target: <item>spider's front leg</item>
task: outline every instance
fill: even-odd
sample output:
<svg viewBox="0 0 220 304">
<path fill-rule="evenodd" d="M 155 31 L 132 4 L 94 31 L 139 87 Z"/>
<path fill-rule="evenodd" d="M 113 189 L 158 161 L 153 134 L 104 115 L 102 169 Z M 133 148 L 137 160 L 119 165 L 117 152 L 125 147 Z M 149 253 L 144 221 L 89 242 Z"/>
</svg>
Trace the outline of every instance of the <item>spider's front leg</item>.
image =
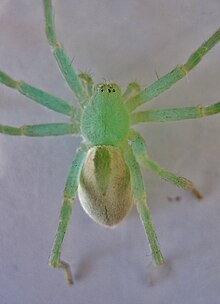
<svg viewBox="0 0 220 304">
<path fill-rule="evenodd" d="M 196 50 L 188 59 L 185 63 L 176 67 L 175 69 L 163 76 L 158 80 L 153 83 L 137 95 L 133 97 L 128 101 L 127 105 L 128 111 L 132 111 L 144 103 L 149 101 L 158 96 L 173 85 L 178 81 L 188 74 L 202 59 L 220 40 L 220 27 L 215 33 Z"/>
<path fill-rule="evenodd" d="M 136 160 L 130 147 L 127 145 L 124 149 L 124 153 L 125 161 L 130 171 L 132 192 L 135 200 L 137 209 L 142 222 L 149 241 L 150 247 L 152 252 L 153 260 L 154 264 L 158 265 L 162 265 L 164 262 L 164 260 L 158 244 L 157 237 L 153 225 L 149 209 L 146 203 L 146 195 L 143 181 L 141 173 L 140 168 Z"/>
<path fill-rule="evenodd" d="M 72 274 L 70 268 L 68 264 L 60 259 L 62 243 L 63 243 L 64 237 L 70 217 L 72 210 L 72 204 L 74 200 L 77 190 L 81 171 L 86 155 L 87 151 L 86 147 L 82 146 L 78 151 L 72 163 L 71 167 L 66 183 L 64 191 L 64 197 L 60 212 L 59 223 L 49 261 L 50 266 L 57 268 L 62 268 L 65 272 L 66 277 L 68 284 L 73 284 Z"/>
<path fill-rule="evenodd" d="M 178 187 L 191 191 L 194 196 L 198 199 L 202 199 L 202 195 L 199 192 L 194 186 L 192 182 L 184 177 L 178 176 L 164 169 L 158 164 L 149 158 L 147 153 L 146 146 L 144 140 L 139 133 L 131 129 L 130 134 L 132 141 L 132 149 L 135 156 L 138 162 L 146 167 L 154 173 L 163 179 L 177 186 Z"/>
<path fill-rule="evenodd" d="M 47 38 L 50 45 L 55 58 L 62 73 L 66 81 L 78 100 L 82 107 L 87 103 L 88 97 L 88 96 L 83 89 L 82 85 L 78 76 L 73 68 L 71 64 L 71 62 L 67 55 L 65 51 L 57 39 L 56 34 L 52 9 L 52 5 L 51 0 L 43 0 L 44 5 L 45 23 L 45 29 Z"/>
</svg>

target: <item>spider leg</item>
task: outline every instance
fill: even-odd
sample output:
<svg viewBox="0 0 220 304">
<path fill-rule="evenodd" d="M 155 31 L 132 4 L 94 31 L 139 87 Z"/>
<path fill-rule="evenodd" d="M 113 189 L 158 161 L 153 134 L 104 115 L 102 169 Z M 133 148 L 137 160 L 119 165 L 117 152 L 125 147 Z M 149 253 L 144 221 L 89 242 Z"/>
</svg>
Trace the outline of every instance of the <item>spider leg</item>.
<svg viewBox="0 0 220 304">
<path fill-rule="evenodd" d="M 153 225 L 149 209 L 146 203 L 146 195 L 143 181 L 141 173 L 140 168 L 130 147 L 131 146 L 127 146 L 124 150 L 125 161 L 130 171 L 132 192 L 135 200 L 137 209 L 145 230 L 146 235 L 147 235 L 152 253 L 153 258 L 153 262 L 157 265 L 162 265 L 164 262 L 164 260 L 160 250 L 156 234 Z"/>
<path fill-rule="evenodd" d="M 141 91 L 141 89 L 140 85 L 136 82 L 132 82 L 130 83 L 129 83 L 123 95 L 123 97 L 126 101 L 130 98 L 133 97 Z"/>
<path fill-rule="evenodd" d="M 220 40 L 220 27 L 215 33 L 196 50 L 188 59 L 185 64 L 177 66 L 174 70 L 163 76 L 152 84 L 146 88 L 136 96 L 132 97 L 127 104 L 127 108 L 131 111 L 135 109 L 139 106 L 151 100 L 159 95 L 169 88 L 179 80 L 181 79 L 199 63 L 205 54 L 206 55 Z"/>
<path fill-rule="evenodd" d="M 87 95 L 83 89 L 82 85 L 74 69 L 71 64 L 71 62 L 67 55 L 66 55 L 65 51 L 57 39 L 56 36 L 54 21 L 52 9 L 52 5 L 51 0 L 44 0 L 43 3 L 44 3 L 45 25 L 45 29 L 47 38 L 59 67 L 63 76 L 71 89 L 74 92 L 77 99 L 81 105 L 83 107 L 88 99 Z"/>
<path fill-rule="evenodd" d="M 146 146 L 144 140 L 138 132 L 132 130 L 132 136 L 131 134 L 132 142 L 132 149 L 135 156 L 138 162 L 146 167 L 154 173 L 163 179 L 177 186 L 178 187 L 191 191 L 194 196 L 198 199 L 202 199 L 202 196 L 197 189 L 196 189 L 191 181 L 183 177 L 178 176 L 160 167 L 160 165 L 155 162 L 148 157 Z"/>
<path fill-rule="evenodd" d="M 2 71 L 0 71 L 0 82 L 11 88 L 12 88 L 18 91 L 30 99 L 50 109 L 63 114 L 71 117 L 78 121 L 80 120 L 81 110 L 78 108 L 57 97 L 51 95 L 22 81 L 17 81 L 13 79 L 8 75 Z"/>
<path fill-rule="evenodd" d="M 52 250 L 49 261 L 49 265 L 55 268 L 62 268 L 65 272 L 66 277 L 69 284 L 73 284 L 73 281 L 69 265 L 65 262 L 60 260 L 61 250 L 62 245 L 67 227 L 70 217 L 72 210 L 72 204 L 74 200 L 77 191 L 80 173 L 86 156 L 87 149 L 83 146 L 78 151 L 72 163 L 66 183 L 64 191 L 64 197 L 60 212 L 59 223 L 54 242 Z"/>
<path fill-rule="evenodd" d="M 209 106 L 201 106 L 191 107 L 177 108 L 163 109 L 155 110 L 143 111 L 139 112 L 131 113 L 130 117 L 131 125 L 133 125 L 137 124 L 141 122 L 157 122 L 174 121 L 199 118 L 216 114 L 220 112 L 220 102 L 215 103 Z"/>
<path fill-rule="evenodd" d="M 15 127 L 3 125 L 0 125 L 0 133 L 7 134 L 7 135 L 22 136 L 40 137 L 47 136 L 57 136 L 71 134 L 79 134 L 79 125 L 75 124 L 59 123 L 50 123 L 46 124 L 28 125 L 27 125 L 20 127 Z"/>
<path fill-rule="evenodd" d="M 89 97 L 91 97 L 93 92 L 93 81 L 91 76 L 87 73 L 82 72 L 78 75 L 84 88 L 84 89 L 87 93 Z"/>
</svg>

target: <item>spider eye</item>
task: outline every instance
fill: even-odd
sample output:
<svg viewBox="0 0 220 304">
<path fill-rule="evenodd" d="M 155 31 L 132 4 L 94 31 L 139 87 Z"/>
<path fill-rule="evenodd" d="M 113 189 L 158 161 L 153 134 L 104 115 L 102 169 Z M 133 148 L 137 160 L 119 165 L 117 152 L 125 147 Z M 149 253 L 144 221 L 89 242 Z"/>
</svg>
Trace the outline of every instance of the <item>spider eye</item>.
<svg viewBox="0 0 220 304">
<path fill-rule="evenodd" d="M 95 92 L 108 93 L 120 93 L 120 89 L 118 85 L 114 83 L 100 83 L 96 85 L 94 90 Z"/>
</svg>

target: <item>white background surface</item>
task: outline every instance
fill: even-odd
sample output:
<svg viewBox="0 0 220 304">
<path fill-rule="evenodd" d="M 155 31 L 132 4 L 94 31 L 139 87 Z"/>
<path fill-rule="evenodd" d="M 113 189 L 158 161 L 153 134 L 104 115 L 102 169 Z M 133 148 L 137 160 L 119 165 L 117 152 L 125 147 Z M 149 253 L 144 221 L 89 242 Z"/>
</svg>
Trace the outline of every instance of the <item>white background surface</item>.
<svg viewBox="0 0 220 304">
<path fill-rule="evenodd" d="M 191 179 L 204 195 L 203 203 L 198 203 L 190 194 L 171 185 L 143 170 L 149 203 L 162 251 L 168 267 L 154 279 L 153 287 L 148 285 L 150 256 L 143 228 L 134 208 L 122 224 L 110 231 L 92 222 L 84 212 L 76 198 L 63 249 L 62 256 L 72 267 L 75 283 L 72 288 L 67 287 L 61 271 L 51 269 L 47 264 L 57 224 L 65 179 L 75 150 L 81 139 L 68 136 L 56 138 L 32 138 L 0 136 L 0 304 L 39 303 L 56 304 L 63 303 L 90 304 L 127 303 L 194 304 L 219 303 L 220 293 L 220 219 L 220 168 L 219 164 L 220 146 L 219 136 L 220 116 L 216 116 L 192 121 L 144 124 L 138 127 L 146 139 L 150 155 L 165 168 Z M 156 80 L 156 73 L 161 76 L 186 60 L 191 53 L 219 27 L 220 0 L 199 1 L 150 0 L 92 1 L 65 0 L 67 1 L 53 1 L 58 36 L 78 70 L 92 72 L 95 81 L 110 80 L 117 82 L 124 88 L 129 82 L 137 80 L 144 86 Z M 43 20 L 43 9 L 41 1 L 28 0 L 0 0 L 0 68 L 16 79 L 20 79 L 72 102 L 71 92 L 63 81 L 45 38 Z M 210 104 L 220 100 L 220 43 L 207 55 L 199 66 L 170 90 L 149 104 L 147 108 L 158 108 Z M 68 121 L 65 117 L 38 105 L 11 89 L 0 85 L 0 123 L 18 126 L 25 124 Z M 180 195 L 181 201 L 168 202 L 168 197 L 174 198 Z"/>
</svg>

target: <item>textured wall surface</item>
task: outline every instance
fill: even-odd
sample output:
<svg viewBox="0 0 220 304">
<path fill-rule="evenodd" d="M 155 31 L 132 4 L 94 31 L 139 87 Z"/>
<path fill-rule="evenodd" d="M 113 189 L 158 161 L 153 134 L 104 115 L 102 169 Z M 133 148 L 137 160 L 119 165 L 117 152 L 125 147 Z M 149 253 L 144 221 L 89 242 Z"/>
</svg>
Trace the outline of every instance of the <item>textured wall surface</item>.
<svg viewBox="0 0 220 304">
<path fill-rule="evenodd" d="M 147 124 L 138 126 L 147 142 L 150 155 L 165 168 L 191 179 L 205 197 L 200 204 L 188 193 L 165 182 L 143 169 L 149 204 L 161 248 L 167 263 L 165 268 L 154 274 L 152 286 L 148 285 L 150 270 L 150 253 L 141 223 L 134 207 L 124 222 L 114 229 L 109 230 L 93 223 L 84 212 L 76 198 L 61 257 L 70 263 L 76 283 L 72 288 L 67 287 L 61 271 L 51 269 L 47 264 L 57 224 L 63 189 L 67 173 L 80 138 L 65 136 L 57 138 L 32 138 L 0 136 L 0 304 L 58 304 L 63 303 L 120 304 L 125 303 L 196 304 L 219 303 L 220 291 L 220 232 L 220 160 L 220 143 L 219 138 L 220 114 L 212 117 L 191 121 Z M 54 10 L 58 36 L 78 70 L 91 72 L 97 82 L 107 79 L 117 82 L 124 88 L 129 82 L 136 80 L 144 86 L 156 80 L 156 73 L 161 76 L 186 60 L 189 55 L 220 26 L 219 22 L 220 0 L 199 1 L 183 0 L 130 0 L 112 1 L 106 0 L 54 1 Z M 0 68 L 16 79 L 20 79 L 72 102 L 71 92 L 64 82 L 51 53 L 44 34 L 42 1 L 26 0 L 1 0 L 0 11 Z M 203 60 L 198 67 L 171 89 L 143 108 L 179 107 L 213 103 L 220 100 L 219 69 L 220 43 Z M 0 123 L 18 126 L 24 124 L 67 121 L 66 117 L 39 106 L 13 90 L 0 84 Z M 175 202 L 177 195 L 181 199 Z"/>
</svg>

